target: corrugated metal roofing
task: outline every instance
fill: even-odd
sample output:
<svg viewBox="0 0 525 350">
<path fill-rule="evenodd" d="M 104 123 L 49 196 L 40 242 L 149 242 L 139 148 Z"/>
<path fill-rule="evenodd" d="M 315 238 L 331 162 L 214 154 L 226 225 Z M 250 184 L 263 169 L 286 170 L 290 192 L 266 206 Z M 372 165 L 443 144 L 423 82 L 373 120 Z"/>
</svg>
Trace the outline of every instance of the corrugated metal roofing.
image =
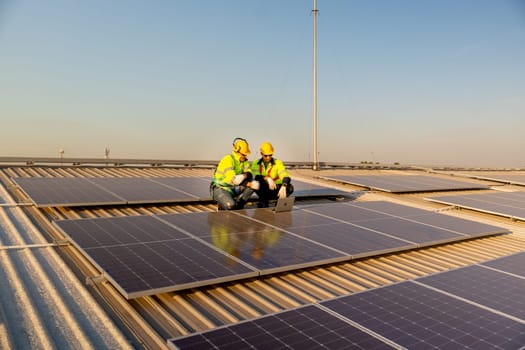
<svg viewBox="0 0 525 350">
<path fill-rule="evenodd" d="M 0 172 L 0 202 L 0 288 L 2 295 L 0 306 L 0 348 L 124 348 L 128 347 L 153 349 L 165 347 L 168 338 L 189 334 L 322 300 L 491 259 L 525 250 L 525 223 L 464 210 L 455 210 L 422 200 L 427 194 L 396 195 L 364 190 L 359 187 L 334 183 L 316 178 L 321 174 L 332 175 L 390 173 L 386 170 L 324 170 L 320 172 L 303 169 L 291 169 L 292 176 L 302 180 L 352 192 L 359 201 L 384 200 L 442 212 L 446 214 L 504 227 L 513 233 L 335 264 L 240 281 L 128 300 L 122 297 L 78 251 L 61 237 L 60 233 L 50 224 L 52 220 L 88 217 L 107 217 L 148 214 L 216 211 L 215 205 L 206 203 L 175 205 L 141 205 L 121 207 L 73 208 L 39 208 L 14 204 L 28 201 L 9 179 L 13 176 L 44 177 L 76 177 L 211 176 L 212 169 L 93 166 L 89 167 L 51 166 L 4 166 Z M 474 183 L 488 183 L 480 180 L 470 179 Z M 411 172 L 396 170 L 397 174 Z M 21 333 L 28 338 L 22 341 Z"/>
</svg>

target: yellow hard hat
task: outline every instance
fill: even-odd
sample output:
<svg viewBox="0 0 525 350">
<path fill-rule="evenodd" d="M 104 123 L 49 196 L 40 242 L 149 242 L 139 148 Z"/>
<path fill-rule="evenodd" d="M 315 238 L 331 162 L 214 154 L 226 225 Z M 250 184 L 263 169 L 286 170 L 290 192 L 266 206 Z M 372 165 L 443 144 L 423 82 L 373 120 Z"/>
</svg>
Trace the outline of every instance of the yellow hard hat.
<svg viewBox="0 0 525 350">
<path fill-rule="evenodd" d="M 233 142 L 233 151 L 242 155 L 247 156 L 251 153 L 249 147 L 249 146 L 246 140 L 241 138 L 235 138 Z"/>
<path fill-rule="evenodd" d="M 274 149 L 271 143 L 269 142 L 265 142 L 261 145 L 260 150 L 260 152 L 264 155 L 273 155 L 274 151 Z"/>
</svg>

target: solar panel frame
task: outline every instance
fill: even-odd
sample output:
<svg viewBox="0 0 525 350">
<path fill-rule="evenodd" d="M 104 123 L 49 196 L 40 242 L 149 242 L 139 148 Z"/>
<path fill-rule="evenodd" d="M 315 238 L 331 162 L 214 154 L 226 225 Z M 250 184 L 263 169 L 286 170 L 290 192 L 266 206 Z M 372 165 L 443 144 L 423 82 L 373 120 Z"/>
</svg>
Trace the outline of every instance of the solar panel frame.
<svg viewBox="0 0 525 350">
<path fill-rule="evenodd" d="M 372 175 L 368 176 L 362 175 L 348 175 L 346 176 L 321 176 L 322 179 L 345 183 L 375 190 L 392 193 L 432 192 L 437 191 L 465 190 L 488 189 L 488 186 L 461 181 L 446 179 L 424 175 Z"/>
</svg>

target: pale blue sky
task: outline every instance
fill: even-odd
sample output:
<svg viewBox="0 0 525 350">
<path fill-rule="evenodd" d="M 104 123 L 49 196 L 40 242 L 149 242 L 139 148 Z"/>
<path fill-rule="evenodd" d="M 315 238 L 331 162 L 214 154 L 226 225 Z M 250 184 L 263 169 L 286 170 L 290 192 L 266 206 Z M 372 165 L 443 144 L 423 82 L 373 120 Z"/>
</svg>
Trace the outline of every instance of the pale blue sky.
<svg viewBox="0 0 525 350">
<path fill-rule="evenodd" d="M 276 145 L 276 156 L 286 161 L 313 161 L 312 71 L 313 67 L 313 0 L 168 0 L 164 1 L 82 0 L 0 0 L 0 156 L 58 156 L 62 147 L 66 157 L 103 157 L 107 144 L 112 158 L 191 159 L 212 160 L 230 152 L 233 137 L 247 137 L 255 160 L 259 145 L 267 139 Z M 339 162 L 377 161 L 383 163 L 508 167 L 525 167 L 525 0 L 318 0 L 318 148 L 320 161 Z"/>
</svg>

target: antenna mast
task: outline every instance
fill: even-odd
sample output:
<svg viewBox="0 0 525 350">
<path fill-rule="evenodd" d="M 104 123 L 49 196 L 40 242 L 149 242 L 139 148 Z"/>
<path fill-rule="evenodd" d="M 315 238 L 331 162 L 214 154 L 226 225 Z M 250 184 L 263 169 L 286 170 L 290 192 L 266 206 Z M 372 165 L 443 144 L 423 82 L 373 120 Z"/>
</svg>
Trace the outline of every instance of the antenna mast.
<svg viewBox="0 0 525 350">
<path fill-rule="evenodd" d="M 313 164 L 313 170 L 319 170 L 319 166 L 317 146 L 317 51 L 316 47 L 317 41 L 316 28 L 317 26 L 316 19 L 318 12 L 316 5 L 316 0 L 313 0 L 313 7 L 314 7 L 312 11 L 313 15 L 313 117 L 314 121 L 313 132 L 314 132 L 313 139 L 313 151 L 314 155 Z"/>
</svg>

